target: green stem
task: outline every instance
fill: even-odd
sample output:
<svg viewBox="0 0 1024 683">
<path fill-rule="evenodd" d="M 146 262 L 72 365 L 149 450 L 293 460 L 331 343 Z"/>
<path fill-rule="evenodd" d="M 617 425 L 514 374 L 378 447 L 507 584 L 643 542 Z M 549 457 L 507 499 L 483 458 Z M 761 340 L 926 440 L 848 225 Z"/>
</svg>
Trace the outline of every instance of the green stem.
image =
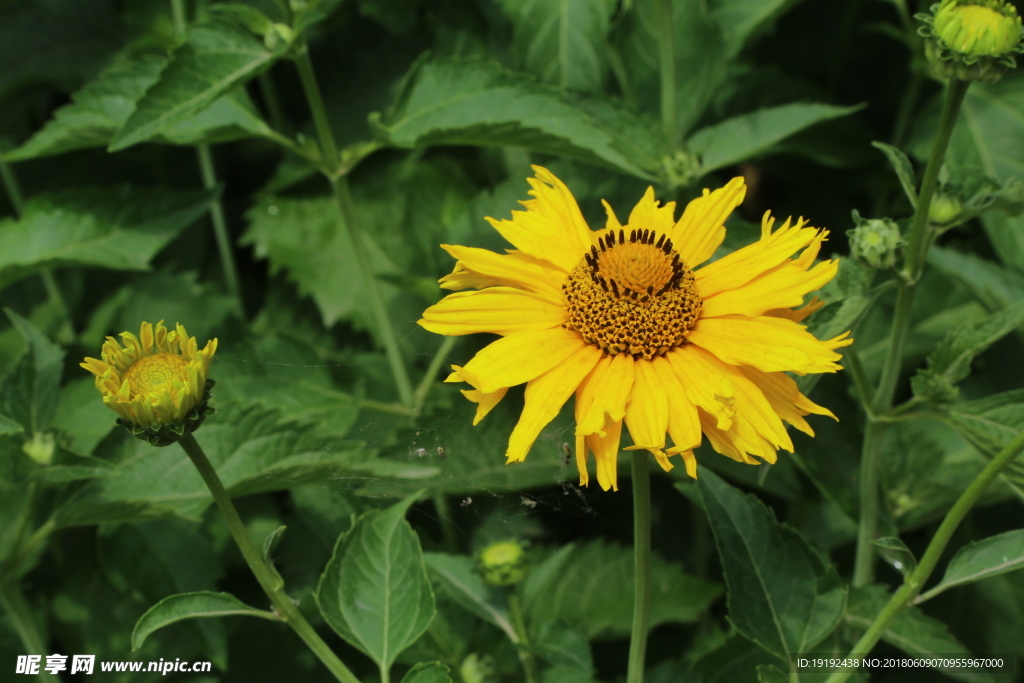
<svg viewBox="0 0 1024 683">
<path fill-rule="evenodd" d="M 874 420 L 874 415 L 872 411 L 872 407 L 870 383 L 868 379 L 859 354 L 854 346 L 850 346 L 844 354 L 844 368 L 848 371 L 854 382 L 855 389 L 863 408 L 868 416 L 869 420 Z"/>
<path fill-rule="evenodd" d="M 331 181 L 336 173 L 340 162 L 338 151 L 322 96 L 309 55 L 307 44 L 303 40 L 297 47 L 297 54 L 295 61 L 300 78 L 313 118 L 321 149 L 324 165 L 332 174 Z"/>
<path fill-rule="evenodd" d="M 457 341 L 457 337 L 445 337 L 440 347 L 435 355 L 432 359 L 420 383 L 417 387 L 414 393 L 414 405 L 417 412 L 421 409 L 431 389 L 436 383 L 436 377 L 441 367 Z"/>
<path fill-rule="evenodd" d="M 8 615 L 18 635 L 26 654 L 47 655 L 46 646 L 38 632 L 32 616 L 33 612 L 21 591 L 16 580 L 12 580 L 0 582 L 0 603 Z M 59 676 L 45 672 L 41 667 L 38 674 L 39 679 L 53 683 L 61 680 Z"/>
<path fill-rule="evenodd" d="M 530 643 L 524 620 L 518 595 L 513 587 L 508 590 L 508 601 L 510 617 L 519 642 L 517 644 L 520 659 L 523 665 L 527 683 L 536 683 L 537 679 L 535 663 L 533 655 L 529 650 Z"/>
<path fill-rule="evenodd" d="M 346 667 L 308 622 L 263 561 L 261 555 L 249 537 L 247 531 L 217 473 L 193 435 L 189 434 L 180 440 L 180 444 L 194 464 L 208 487 L 243 557 L 283 621 L 289 625 L 336 678 L 344 683 L 360 683 L 358 678 Z"/>
<path fill-rule="evenodd" d="M 675 147 L 676 141 L 676 132 L 675 51 L 671 0 L 657 0 L 657 14 L 659 25 L 658 42 L 660 66 L 660 83 L 661 113 L 664 136 L 671 149 Z"/>
<path fill-rule="evenodd" d="M 459 551 L 459 543 L 458 530 L 453 520 L 452 515 L 451 507 L 446 496 L 440 492 L 431 496 L 437 514 L 441 528 L 443 540 L 443 547 L 446 553 L 457 554 Z"/>
<path fill-rule="evenodd" d="M 906 607 L 910 605 L 930 576 L 949 542 L 960 523 L 987 487 L 1013 459 L 1017 457 L 1024 448 L 1024 431 L 1022 431 L 979 473 L 947 513 L 928 546 L 917 567 L 894 594 L 860 639 L 851 650 L 851 656 L 869 654 L 889 625 Z M 841 671 L 833 673 L 825 683 L 841 683 L 851 676 L 852 671 Z"/>
<path fill-rule="evenodd" d="M 646 451 L 637 451 L 632 454 L 632 477 L 634 513 L 634 604 L 627 676 L 627 683 L 642 683 L 643 679 L 649 621 L 650 601 L 651 529 L 651 505 L 650 498 L 649 457 Z"/>
<path fill-rule="evenodd" d="M 952 79 L 948 87 L 938 128 L 932 146 L 919 193 L 905 253 L 904 277 L 898 291 L 889 344 L 880 379 L 871 403 L 871 413 L 875 416 L 886 414 L 891 408 L 901 370 L 906 341 L 910 330 L 913 302 L 925 255 L 933 237 L 928 228 L 928 215 L 938 176 L 957 116 L 969 83 Z M 856 587 L 873 582 L 875 553 L 872 545 L 877 533 L 880 493 L 878 487 L 880 451 L 887 425 L 880 422 L 870 422 L 865 433 L 860 469 L 860 516 L 853 582 Z"/>
<path fill-rule="evenodd" d="M 383 402 L 370 399 L 361 399 L 359 403 L 360 409 L 367 409 L 411 418 L 416 416 L 416 412 L 412 409 L 400 404 Z"/>
<path fill-rule="evenodd" d="M 233 255 L 224 212 L 221 200 L 218 196 L 212 202 L 209 210 L 227 289 L 236 303 L 239 313 L 244 315 L 244 309 L 235 261 Z M 210 147 L 204 144 L 196 145 L 196 150 L 202 177 L 204 188 L 208 190 L 214 190 L 217 186 L 217 180 Z"/>
<path fill-rule="evenodd" d="M 266 107 L 272 129 L 282 133 L 290 133 L 288 125 L 288 119 L 284 115 L 279 96 L 277 87 L 273 79 L 270 70 L 260 75 L 257 80 L 262 98 Z"/>
</svg>

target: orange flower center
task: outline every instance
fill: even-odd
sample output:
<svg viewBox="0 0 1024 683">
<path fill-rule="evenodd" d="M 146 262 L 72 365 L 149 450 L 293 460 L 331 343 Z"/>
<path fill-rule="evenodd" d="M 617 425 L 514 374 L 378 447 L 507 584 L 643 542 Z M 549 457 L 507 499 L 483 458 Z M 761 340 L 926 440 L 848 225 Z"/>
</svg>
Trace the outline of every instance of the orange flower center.
<svg viewBox="0 0 1024 683">
<path fill-rule="evenodd" d="M 623 352 L 649 360 L 685 343 L 687 333 L 697 322 L 703 303 L 697 292 L 693 272 L 681 259 L 668 236 L 648 230 L 626 232 L 609 230 L 572 270 L 562 288 L 566 311 L 565 328 L 579 332 L 585 341 L 599 347 L 611 356 Z"/>
<path fill-rule="evenodd" d="M 170 353 L 158 353 L 140 358 L 125 372 L 125 378 L 128 382 L 132 395 L 150 395 L 168 391 L 172 388 L 174 380 L 186 384 L 188 379 L 187 369 L 189 363 L 182 355 Z"/>
</svg>

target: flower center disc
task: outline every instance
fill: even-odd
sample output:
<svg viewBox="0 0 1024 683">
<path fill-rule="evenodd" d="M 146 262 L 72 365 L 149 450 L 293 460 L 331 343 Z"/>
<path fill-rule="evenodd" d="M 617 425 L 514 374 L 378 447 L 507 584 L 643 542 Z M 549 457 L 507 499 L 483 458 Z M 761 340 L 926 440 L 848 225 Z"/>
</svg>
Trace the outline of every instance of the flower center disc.
<svg viewBox="0 0 1024 683">
<path fill-rule="evenodd" d="M 579 332 L 586 342 L 596 345 L 612 356 L 621 352 L 649 360 L 685 343 L 687 332 L 696 324 L 703 303 L 697 292 L 693 273 L 680 258 L 669 237 L 647 230 L 626 232 L 621 229 L 604 234 L 571 272 L 562 288 L 567 315 L 563 327 Z"/>
<path fill-rule="evenodd" d="M 187 383 L 187 372 L 188 362 L 182 355 L 169 353 L 159 353 L 143 357 L 136 362 L 125 372 L 125 378 L 128 382 L 132 395 L 150 395 L 170 390 L 172 381 L 176 380 L 182 383 Z"/>
</svg>

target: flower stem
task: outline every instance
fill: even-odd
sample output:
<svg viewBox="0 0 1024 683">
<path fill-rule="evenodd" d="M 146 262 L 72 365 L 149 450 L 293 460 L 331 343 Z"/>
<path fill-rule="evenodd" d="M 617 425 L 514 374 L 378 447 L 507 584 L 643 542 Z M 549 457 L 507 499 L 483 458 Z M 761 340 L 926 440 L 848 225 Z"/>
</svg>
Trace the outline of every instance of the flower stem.
<svg viewBox="0 0 1024 683">
<path fill-rule="evenodd" d="M 632 454 L 632 478 L 634 509 L 634 605 L 628 664 L 627 683 L 642 683 L 643 679 L 649 621 L 650 601 L 651 525 L 651 505 L 650 500 L 649 457 L 646 451 L 639 451 Z"/>
<path fill-rule="evenodd" d="M 891 408 L 901 370 L 904 351 L 911 324 L 911 315 L 917 282 L 920 278 L 925 256 L 934 236 L 929 229 L 928 216 L 940 169 L 958 113 L 970 83 L 952 79 L 947 90 L 942 112 L 918 195 L 916 207 L 905 252 L 904 277 L 899 287 L 888 349 L 879 382 L 868 409 L 869 413 L 878 416 L 888 413 Z M 880 451 L 887 428 L 886 424 L 871 421 L 865 432 L 860 469 L 860 516 L 853 582 L 854 586 L 864 586 L 874 579 L 875 552 L 872 544 L 877 534 L 880 492 L 878 484 Z"/>
<path fill-rule="evenodd" d="M 33 612 L 26 600 L 16 580 L 12 578 L 0 583 L 0 603 L 3 607 L 20 639 L 26 654 L 46 655 L 46 646 L 38 632 L 32 616 Z M 60 677 L 40 669 L 38 676 L 40 680 L 47 681 L 51 683 L 61 681 Z"/>
<path fill-rule="evenodd" d="M 415 410 L 419 411 L 422 407 L 430 390 L 436 383 L 436 376 L 451 350 L 457 341 L 457 337 L 445 337 L 440 347 L 435 355 L 432 359 L 420 383 L 417 387 L 414 393 L 414 402 Z"/>
<path fill-rule="evenodd" d="M 660 82 L 661 114 L 664 137 L 670 148 L 674 148 L 676 141 L 676 129 L 675 54 L 674 33 L 672 17 L 672 0 L 657 0 L 657 14 L 659 25 L 658 42 L 660 66 Z"/>
<path fill-rule="evenodd" d="M 523 665 L 526 679 L 526 683 L 536 683 L 537 679 L 533 655 L 529 650 L 529 639 L 523 618 L 522 611 L 518 595 L 513 588 L 508 590 L 508 601 L 510 617 L 519 642 L 517 643 L 520 659 Z"/>
<path fill-rule="evenodd" d="M 986 488 L 1005 467 L 1024 450 L 1024 431 L 1022 431 L 978 474 L 947 513 L 928 546 L 917 567 L 894 594 L 860 639 L 851 650 L 851 656 L 868 654 L 884 633 L 889 624 L 913 601 L 932 573 L 956 529 Z M 825 683 L 841 683 L 851 676 L 852 671 L 835 671 Z"/>
<path fill-rule="evenodd" d="M 359 679 L 346 667 L 308 622 L 269 570 L 249 536 L 228 494 L 214 468 L 191 433 L 178 442 L 193 462 L 209 489 L 228 526 L 230 532 L 250 569 L 274 606 L 281 619 L 289 625 L 336 678 L 344 683 L 359 683 Z"/>
<path fill-rule="evenodd" d="M 295 62 L 313 119 L 320 145 L 324 167 L 330 170 L 332 174 L 337 171 L 340 160 L 336 144 L 316 76 L 309 55 L 308 47 L 304 40 L 297 47 Z"/>
<path fill-rule="evenodd" d="M 238 312 L 244 316 L 244 307 L 238 278 L 237 269 L 232 250 L 222 203 L 219 197 L 215 197 L 210 205 L 209 211 L 220 258 L 226 286 L 228 292 L 235 301 Z M 198 144 L 196 150 L 204 188 L 208 190 L 214 190 L 218 184 L 210 147 L 204 144 Z"/>
</svg>

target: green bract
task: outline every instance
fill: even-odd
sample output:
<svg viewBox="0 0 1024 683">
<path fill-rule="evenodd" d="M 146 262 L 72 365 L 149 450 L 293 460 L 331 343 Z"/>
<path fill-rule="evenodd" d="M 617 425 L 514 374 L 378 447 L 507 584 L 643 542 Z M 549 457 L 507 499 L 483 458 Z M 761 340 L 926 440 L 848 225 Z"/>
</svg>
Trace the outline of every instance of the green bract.
<svg viewBox="0 0 1024 683">
<path fill-rule="evenodd" d="M 926 54 L 935 71 L 944 78 L 991 83 L 999 80 L 1005 71 L 1016 66 L 1013 54 L 1021 51 L 1022 24 L 1015 7 L 1001 0 L 945 0 L 940 4 L 932 5 L 930 14 L 920 14 L 916 17 L 925 24 L 919 31 L 926 39 Z"/>
</svg>

